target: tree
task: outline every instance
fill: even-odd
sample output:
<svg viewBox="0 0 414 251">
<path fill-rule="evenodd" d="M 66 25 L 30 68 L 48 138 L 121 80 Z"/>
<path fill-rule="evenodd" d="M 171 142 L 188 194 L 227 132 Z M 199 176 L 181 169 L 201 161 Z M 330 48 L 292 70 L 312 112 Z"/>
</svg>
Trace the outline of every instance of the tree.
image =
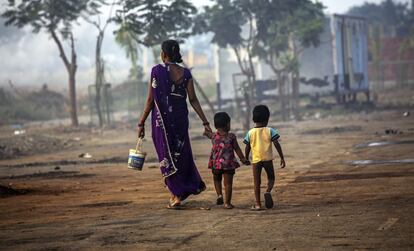
<svg viewBox="0 0 414 251">
<path fill-rule="evenodd" d="M 407 51 L 414 48 L 414 1 L 411 1 L 411 7 L 410 9 L 408 3 L 403 3 L 390 0 L 385 0 L 379 4 L 371 3 L 365 3 L 361 5 L 350 8 L 348 14 L 366 17 L 370 25 L 370 35 L 371 39 L 370 52 L 377 71 L 377 79 L 380 79 L 381 72 L 382 50 L 382 41 L 383 37 L 392 37 L 396 36 L 403 39 L 398 52 L 400 61 L 406 55 Z M 398 81 L 401 85 L 404 81 L 404 74 L 408 69 L 403 65 L 398 66 L 399 76 Z"/>
<path fill-rule="evenodd" d="M 295 115 L 298 116 L 297 112 L 299 96 L 299 57 L 304 48 L 319 45 L 319 36 L 323 31 L 323 24 L 324 20 L 323 7 L 321 3 L 308 0 L 280 0 L 278 1 L 268 1 L 264 8 L 258 9 L 259 13 L 255 16 L 259 17 L 257 21 L 258 32 L 255 53 L 268 64 L 276 76 L 281 107 L 282 119 L 287 120 L 287 101 L 286 97 L 288 90 L 287 80 L 290 74 L 294 99 Z"/>
<path fill-rule="evenodd" d="M 116 33 L 115 40 L 121 48 L 123 48 L 125 52 L 127 58 L 129 58 L 131 63 L 131 67 L 129 75 L 129 78 L 134 79 L 135 79 L 138 73 L 138 55 L 139 45 L 134 38 L 134 35 L 124 22 L 122 23 Z"/>
<path fill-rule="evenodd" d="M 129 86 L 128 105 L 128 113 L 129 113 L 133 103 L 134 104 L 136 103 L 132 101 L 138 101 L 138 106 L 143 107 L 145 91 L 145 87 L 141 80 L 142 78 L 142 69 L 139 67 L 138 62 L 139 45 L 135 39 L 134 40 L 134 35 L 128 27 L 126 23 L 122 23 L 116 33 L 115 40 L 118 44 L 125 51 L 126 57 L 130 59 L 131 66 L 127 82 Z M 131 99 L 131 93 L 135 99 L 135 94 L 138 96 L 137 100 Z"/>
<path fill-rule="evenodd" d="M 105 21 L 101 22 L 101 12 L 96 12 L 92 19 L 89 15 L 85 15 L 84 18 L 87 22 L 91 24 L 96 28 L 98 33 L 97 35 L 95 49 L 95 106 L 98 117 L 99 125 L 102 127 L 104 123 L 104 119 L 102 114 L 101 103 L 101 95 L 102 87 L 105 81 L 104 78 L 104 62 L 102 56 L 102 44 L 104 39 L 105 31 L 108 25 L 112 20 L 112 13 L 115 2 L 114 0 L 110 6 L 110 10 L 108 16 Z M 108 4 L 103 0 L 97 0 L 92 2 L 94 5 L 94 9 L 98 10 L 103 6 Z M 109 123 L 109 121 L 106 122 Z"/>
<path fill-rule="evenodd" d="M 175 38 L 180 41 L 181 41 L 191 35 L 190 31 L 193 17 L 196 12 L 195 8 L 191 3 L 186 0 L 122 0 L 120 3 L 122 7 L 122 10 L 118 11 L 115 20 L 120 25 L 120 29 L 116 32 L 127 29 L 132 34 L 135 41 L 139 44 L 152 49 L 155 61 L 159 54 L 159 46 L 165 39 Z"/>
<path fill-rule="evenodd" d="M 159 45 L 166 39 L 174 38 L 180 42 L 191 35 L 191 29 L 193 25 L 193 18 L 196 12 L 196 8 L 187 0 L 121 0 L 122 9 L 118 11 L 114 21 L 120 25 L 116 33 L 124 32 L 128 32 L 128 34 L 136 43 L 153 49 L 155 60 L 159 54 Z M 193 78 L 195 86 L 200 90 L 213 112 L 214 108 L 210 103 L 195 79 Z"/>
<path fill-rule="evenodd" d="M 122 0 L 121 3 L 122 9 L 116 13 L 115 22 L 122 25 L 117 32 L 127 29 L 133 34 L 133 39 L 139 44 L 141 44 L 147 47 L 152 47 L 160 44 L 165 40 L 169 38 L 178 38 L 182 39 L 188 37 L 190 34 L 190 29 L 192 25 L 192 16 L 196 13 L 196 9 L 191 3 L 186 0 Z"/>
<path fill-rule="evenodd" d="M 243 0 L 218 0 L 212 7 L 208 6 L 204 7 L 204 11 L 197 18 L 195 29 L 195 33 L 204 33 L 209 32 L 213 33 L 212 42 L 216 44 L 221 48 L 225 48 L 230 47 L 236 55 L 237 61 L 241 72 L 246 78 L 246 82 L 241 87 L 246 105 L 246 111 L 240 116 L 246 119 L 243 123 L 245 129 L 250 128 L 251 101 L 255 96 L 254 87 L 256 79 L 255 71 L 253 63 L 253 51 L 256 37 L 255 18 L 255 10 L 261 1 Z M 243 28 L 247 28 L 247 37 L 242 34 Z M 243 112 L 240 106 L 236 96 L 236 100 L 239 107 L 239 112 Z M 243 56 L 243 51 L 246 56 Z"/>
<path fill-rule="evenodd" d="M 0 42 L 2 45 L 9 44 L 17 43 L 18 42 L 20 38 L 24 36 L 26 32 L 24 30 L 11 26 L 7 26 L 3 25 L 6 21 L 7 20 L 0 16 Z"/>
<path fill-rule="evenodd" d="M 397 2 L 392 0 L 385 0 L 378 4 L 372 3 L 365 3 L 361 5 L 350 8 L 347 13 L 351 15 L 356 15 L 366 17 L 371 25 L 376 26 L 380 25 L 391 33 L 395 32 L 397 36 L 402 37 L 406 37 L 409 33 L 412 26 L 413 28 L 413 21 L 410 17 L 412 12 L 412 8 L 410 11 L 408 3 Z"/>
<path fill-rule="evenodd" d="M 70 111 L 71 121 L 73 126 L 78 126 L 76 95 L 76 82 L 77 60 L 77 56 L 75 48 L 75 42 L 72 30 L 72 25 L 83 11 L 93 11 L 88 9 L 88 5 L 89 1 L 85 0 L 48 0 L 26 1 L 22 1 L 17 5 L 14 0 L 8 0 L 8 5 L 2 15 L 6 20 L 5 24 L 15 26 L 20 28 L 27 26 L 31 26 L 33 33 L 38 33 L 43 30 L 50 35 L 57 46 L 62 60 L 68 73 L 69 96 L 70 104 Z M 62 43 L 63 40 L 68 40 L 70 45 L 69 53 L 71 54 L 69 58 Z"/>
</svg>

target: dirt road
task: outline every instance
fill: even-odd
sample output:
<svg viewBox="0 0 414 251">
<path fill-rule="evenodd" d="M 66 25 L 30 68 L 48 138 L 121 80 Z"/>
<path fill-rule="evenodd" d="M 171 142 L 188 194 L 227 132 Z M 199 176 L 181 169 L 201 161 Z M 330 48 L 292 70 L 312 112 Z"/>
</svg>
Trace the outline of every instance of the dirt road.
<svg viewBox="0 0 414 251">
<path fill-rule="evenodd" d="M 270 123 L 280 130 L 287 163 L 287 169 L 277 169 L 277 181 L 275 193 L 276 208 L 255 213 L 249 209 L 253 203 L 252 176 L 249 166 L 240 168 L 235 177 L 233 201 L 235 209 L 227 210 L 214 205 L 215 197 L 211 176 L 206 166 L 210 148 L 208 140 L 193 140 L 192 145 L 198 167 L 208 186 L 208 190 L 198 196 L 190 198 L 182 210 L 173 211 L 165 209 L 168 196 L 155 161 L 154 149 L 150 141 L 145 142 L 149 161 L 142 172 L 133 171 L 126 168 L 127 151 L 134 143 L 135 133 L 126 129 L 106 130 L 96 133 L 78 131 L 62 133 L 58 129 L 27 128 L 27 135 L 46 134 L 51 137 L 73 140 L 71 144 L 56 152 L 25 156 L 0 161 L 0 184 L 14 189 L 15 195 L 4 190 L 0 199 L 0 250 L 256 250 L 414 250 L 414 163 L 410 163 L 414 154 L 414 120 L 413 116 L 403 117 L 401 111 L 389 111 L 286 124 Z M 347 163 L 354 160 L 403 160 L 407 163 L 375 164 L 369 165 Z M 365 147 L 354 147 L 359 143 L 380 142 L 400 142 L 393 145 L 376 145 Z M 80 154 L 87 152 L 93 155 L 91 159 L 78 158 Z M 11 133 L 6 129 L 2 129 L 0 139 Z M 200 131 L 192 130 L 193 137 L 199 135 Z"/>
</svg>

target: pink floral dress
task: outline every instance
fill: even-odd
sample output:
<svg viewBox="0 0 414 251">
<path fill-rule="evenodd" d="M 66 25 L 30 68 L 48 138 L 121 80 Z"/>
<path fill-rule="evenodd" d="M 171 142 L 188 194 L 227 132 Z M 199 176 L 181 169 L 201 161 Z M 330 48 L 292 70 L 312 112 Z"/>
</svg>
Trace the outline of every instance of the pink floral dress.
<svg viewBox="0 0 414 251">
<path fill-rule="evenodd" d="M 232 133 L 228 133 L 227 135 L 223 136 L 217 132 L 212 135 L 212 149 L 209 161 L 208 168 L 215 170 L 234 170 L 240 166 L 236 159 L 234 154 L 235 146 L 237 142 L 236 136 Z"/>
</svg>

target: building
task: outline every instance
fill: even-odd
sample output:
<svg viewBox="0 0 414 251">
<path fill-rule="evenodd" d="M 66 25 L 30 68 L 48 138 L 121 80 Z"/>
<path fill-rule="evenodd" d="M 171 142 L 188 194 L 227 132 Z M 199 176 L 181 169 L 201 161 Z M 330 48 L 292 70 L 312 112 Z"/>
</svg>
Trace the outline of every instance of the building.
<svg viewBox="0 0 414 251">
<path fill-rule="evenodd" d="M 304 49 L 300 56 L 300 94 L 315 95 L 334 95 L 339 98 L 360 92 L 369 93 L 368 68 L 368 48 L 367 44 L 368 34 L 368 27 L 365 18 L 341 15 L 333 15 L 326 18 L 324 31 L 320 37 L 321 44 L 317 47 L 312 47 Z M 237 77 L 240 76 L 240 71 L 235 54 L 230 48 L 215 48 L 215 54 L 216 78 L 220 84 L 220 91 L 222 98 L 226 99 L 233 98 L 236 92 L 238 83 Z M 268 65 L 255 57 L 254 64 L 257 80 L 274 80 L 275 76 Z M 268 92 L 277 95 L 277 87 Z"/>
</svg>

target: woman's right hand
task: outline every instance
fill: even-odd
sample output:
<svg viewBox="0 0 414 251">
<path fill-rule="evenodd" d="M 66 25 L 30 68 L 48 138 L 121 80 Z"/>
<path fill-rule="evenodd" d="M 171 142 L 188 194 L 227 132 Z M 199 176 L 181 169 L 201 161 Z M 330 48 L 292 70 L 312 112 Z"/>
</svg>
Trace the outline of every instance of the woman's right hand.
<svg viewBox="0 0 414 251">
<path fill-rule="evenodd" d="M 208 124 L 204 126 L 204 131 L 203 135 L 206 136 L 211 139 L 212 138 L 212 134 L 213 134 L 212 130 Z"/>
<path fill-rule="evenodd" d="M 138 131 L 138 138 L 144 138 L 145 134 L 145 127 L 143 126 L 139 126 L 138 129 L 137 133 Z"/>
</svg>

